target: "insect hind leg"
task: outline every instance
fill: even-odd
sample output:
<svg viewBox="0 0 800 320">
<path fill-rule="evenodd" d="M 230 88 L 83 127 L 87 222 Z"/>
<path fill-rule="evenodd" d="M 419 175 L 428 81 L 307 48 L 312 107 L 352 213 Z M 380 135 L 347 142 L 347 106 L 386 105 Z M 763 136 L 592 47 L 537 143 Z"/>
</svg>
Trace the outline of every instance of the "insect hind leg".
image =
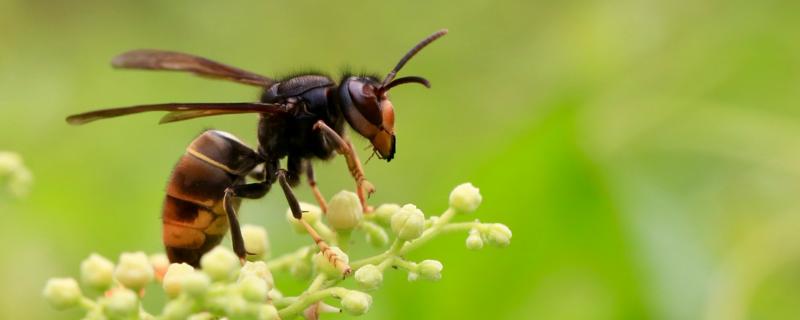
<svg viewBox="0 0 800 320">
<path fill-rule="evenodd" d="M 351 273 L 351 269 L 348 264 L 341 259 L 321 237 L 302 217 L 303 212 L 300 207 L 299 202 L 291 189 L 291 187 L 287 179 L 287 170 L 278 170 L 277 174 L 277 178 L 285 195 L 294 218 L 298 219 L 312 238 L 319 248 L 322 255 L 342 273 L 345 277 Z"/>
<path fill-rule="evenodd" d="M 248 253 L 245 247 L 243 238 L 234 203 L 234 198 L 244 198 L 255 199 L 263 197 L 270 190 L 271 184 L 261 183 L 257 183 L 238 185 L 226 188 L 223 199 L 223 206 L 229 222 L 233 249 L 235 253 L 239 258 L 241 263 L 244 264 Z"/>
</svg>

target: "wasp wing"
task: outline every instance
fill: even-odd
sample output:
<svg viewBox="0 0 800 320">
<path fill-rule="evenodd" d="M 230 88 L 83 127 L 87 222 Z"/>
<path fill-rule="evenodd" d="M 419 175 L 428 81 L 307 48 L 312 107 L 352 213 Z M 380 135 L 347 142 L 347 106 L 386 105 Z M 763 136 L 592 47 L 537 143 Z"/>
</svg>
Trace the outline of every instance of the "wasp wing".
<svg viewBox="0 0 800 320">
<path fill-rule="evenodd" d="M 204 58 L 184 53 L 168 51 L 147 49 L 140 49 L 127 52 L 113 58 L 112 63 L 112 67 L 118 68 L 183 71 L 188 71 L 200 76 L 229 80 L 245 84 L 266 87 L 272 85 L 275 81 L 269 78 L 244 70 L 217 62 Z"/>
<path fill-rule="evenodd" d="M 281 113 L 289 111 L 288 105 L 249 102 L 245 103 L 171 103 L 134 106 L 99 110 L 73 115 L 66 118 L 67 122 L 74 125 L 79 125 L 102 119 L 110 118 L 145 112 L 160 111 L 169 111 L 170 113 L 162 119 L 162 123 L 171 122 L 207 116 L 226 114 L 253 113 Z"/>
</svg>

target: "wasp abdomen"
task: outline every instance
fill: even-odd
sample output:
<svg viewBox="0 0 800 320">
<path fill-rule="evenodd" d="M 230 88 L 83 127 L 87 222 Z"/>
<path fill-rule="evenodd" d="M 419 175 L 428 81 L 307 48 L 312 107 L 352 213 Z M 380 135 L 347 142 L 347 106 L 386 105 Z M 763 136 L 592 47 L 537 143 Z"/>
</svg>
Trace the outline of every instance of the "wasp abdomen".
<svg viewBox="0 0 800 320">
<path fill-rule="evenodd" d="M 249 172 L 258 162 L 258 158 L 254 151 L 229 134 L 218 131 L 206 131 L 192 142 L 178 162 L 169 181 L 162 214 L 163 226 L 163 240 L 170 262 L 184 262 L 198 267 L 200 256 L 220 243 L 229 228 L 229 222 L 223 206 L 224 189 L 242 184 L 244 180 L 244 172 Z M 232 204 L 235 209 L 239 209 L 240 201 L 236 198 Z"/>
</svg>

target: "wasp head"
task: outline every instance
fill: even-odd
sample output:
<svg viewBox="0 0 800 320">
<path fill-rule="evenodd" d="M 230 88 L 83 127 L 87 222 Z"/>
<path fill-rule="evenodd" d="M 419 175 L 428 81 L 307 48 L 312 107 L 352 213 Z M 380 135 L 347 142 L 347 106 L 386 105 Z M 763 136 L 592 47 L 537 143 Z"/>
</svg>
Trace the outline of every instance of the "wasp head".
<svg viewBox="0 0 800 320">
<path fill-rule="evenodd" d="M 416 83 L 421 84 L 429 88 L 430 84 L 425 78 L 413 76 L 394 79 L 396 75 L 409 59 L 430 43 L 447 33 L 447 30 L 441 30 L 426 38 L 409 51 L 398 63 L 392 71 L 381 82 L 377 78 L 366 76 L 349 76 L 342 81 L 339 88 L 339 94 L 343 114 L 348 124 L 361 135 L 370 140 L 374 153 L 380 158 L 390 162 L 394 157 L 396 149 L 396 138 L 394 128 L 394 108 L 388 97 L 388 91 L 399 84 Z"/>
</svg>

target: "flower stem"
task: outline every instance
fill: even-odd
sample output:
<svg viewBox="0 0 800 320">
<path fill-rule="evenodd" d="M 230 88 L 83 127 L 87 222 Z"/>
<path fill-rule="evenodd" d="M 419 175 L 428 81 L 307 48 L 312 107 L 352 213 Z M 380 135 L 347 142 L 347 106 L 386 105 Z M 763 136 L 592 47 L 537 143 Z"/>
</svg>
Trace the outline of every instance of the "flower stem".
<svg viewBox="0 0 800 320">
<path fill-rule="evenodd" d="M 424 231 L 420 237 L 412 241 L 399 250 L 398 255 L 402 256 L 411 251 L 426 243 L 434 237 L 439 234 L 442 229 L 452 218 L 456 212 L 452 208 L 448 208 L 436 221 L 431 227 Z"/>
<path fill-rule="evenodd" d="M 282 319 L 290 319 L 292 318 L 312 304 L 327 298 L 332 297 L 340 298 L 347 293 L 347 289 L 340 287 L 336 287 L 332 288 L 329 288 L 313 292 L 310 292 L 306 295 L 301 296 L 299 299 L 290 305 L 278 311 L 279 317 Z"/>
<path fill-rule="evenodd" d="M 288 269 L 295 260 L 303 258 L 313 246 L 304 246 L 290 253 L 285 254 L 276 258 L 271 259 L 267 262 L 267 266 L 272 273 L 279 270 Z"/>
</svg>

